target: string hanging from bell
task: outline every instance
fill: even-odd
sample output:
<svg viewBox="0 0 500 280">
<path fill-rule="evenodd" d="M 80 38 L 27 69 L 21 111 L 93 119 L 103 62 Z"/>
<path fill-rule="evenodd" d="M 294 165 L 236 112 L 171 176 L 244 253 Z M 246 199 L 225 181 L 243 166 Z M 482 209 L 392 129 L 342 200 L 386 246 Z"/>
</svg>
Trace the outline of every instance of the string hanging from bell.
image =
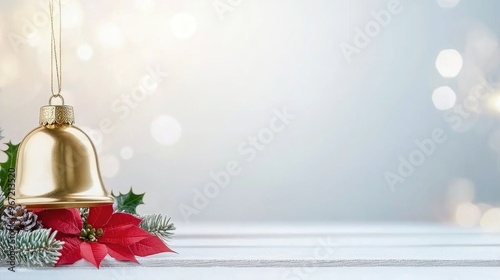
<svg viewBox="0 0 500 280">
<path fill-rule="evenodd" d="M 114 199 L 104 186 L 100 173 L 97 152 L 89 136 L 82 130 L 75 125 L 73 106 L 65 105 L 61 94 L 62 78 L 61 0 L 55 0 L 59 2 L 59 37 L 57 41 L 54 14 L 54 0 L 48 0 L 51 22 L 51 96 L 49 100 L 49 104 L 40 108 L 39 126 L 30 132 L 22 141 L 18 149 L 16 165 L 16 173 L 15 198 L 16 204 L 25 205 L 27 209 L 79 208 L 109 205 L 114 204 Z M 61 99 L 62 105 L 52 105 L 53 99 Z"/>
<path fill-rule="evenodd" d="M 51 26 L 51 64 L 51 92 L 52 94 L 49 100 L 49 104 L 52 105 L 53 98 L 60 98 L 62 102 L 62 105 L 64 105 L 64 99 L 61 94 L 62 88 L 62 17 L 61 0 L 58 0 L 59 16 L 59 36 L 58 45 L 57 45 L 56 40 L 54 24 L 54 0 L 50 0 L 49 3 L 50 20 Z M 57 83 L 57 91 L 54 90 L 54 68 L 55 68 Z M 59 50 L 57 50 L 57 46 L 58 46 Z"/>
</svg>

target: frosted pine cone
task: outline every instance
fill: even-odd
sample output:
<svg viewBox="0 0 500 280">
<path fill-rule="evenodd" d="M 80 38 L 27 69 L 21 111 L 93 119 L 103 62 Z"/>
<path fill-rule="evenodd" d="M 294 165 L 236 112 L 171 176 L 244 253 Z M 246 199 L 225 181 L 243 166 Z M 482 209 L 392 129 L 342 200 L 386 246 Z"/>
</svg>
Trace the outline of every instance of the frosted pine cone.
<svg viewBox="0 0 500 280">
<path fill-rule="evenodd" d="M 3 212 L 1 218 L 2 227 L 9 230 L 20 231 L 31 231 L 36 230 L 42 228 L 41 224 L 38 220 L 38 216 L 34 213 L 28 211 L 24 205 L 18 205 L 11 207 L 6 207 Z"/>
</svg>

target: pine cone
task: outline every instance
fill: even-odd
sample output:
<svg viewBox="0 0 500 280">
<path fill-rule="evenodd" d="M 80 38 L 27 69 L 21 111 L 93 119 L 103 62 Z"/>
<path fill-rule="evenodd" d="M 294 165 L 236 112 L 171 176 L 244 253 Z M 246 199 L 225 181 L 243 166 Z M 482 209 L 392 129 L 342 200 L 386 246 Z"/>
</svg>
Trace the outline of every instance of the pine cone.
<svg viewBox="0 0 500 280">
<path fill-rule="evenodd" d="M 21 231 L 31 231 L 36 230 L 42 228 L 42 225 L 40 221 L 38 221 L 38 216 L 34 213 L 28 211 L 24 205 L 17 205 L 12 207 L 6 207 L 3 212 L 1 218 L 2 226 L 8 230 Z"/>
</svg>

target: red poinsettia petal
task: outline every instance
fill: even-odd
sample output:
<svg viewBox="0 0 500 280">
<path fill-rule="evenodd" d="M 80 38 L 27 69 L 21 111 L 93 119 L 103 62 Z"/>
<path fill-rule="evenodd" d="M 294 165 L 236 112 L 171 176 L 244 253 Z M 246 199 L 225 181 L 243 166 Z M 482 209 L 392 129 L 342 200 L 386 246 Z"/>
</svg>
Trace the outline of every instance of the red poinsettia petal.
<svg viewBox="0 0 500 280">
<path fill-rule="evenodd" d="M 114 213 L 111 217 L 108 222 L 105 226 L 107 228 L 111 228 L 127 226 L 128 225 L 139 226 L 142 220 L 130 214 L 124 213 Z"/>
<path fill-rule="evenodd" d="M 132 226 L 128 225 L 129 226 L 125 226 L 116 228 L 103 228 L 103 235 L 99 238 L 99 242 L 109 244 L 109 243 L 122 245 L 127 247 L 132 244 L 140 241 L 151 236 L 148 232 L 136 226 Z"/>
<path fill-rule="evenodd" d="M 100 264 L 107 254 L 107 249 L 106 245 L 95 242 L 82 242 L 80 245 L 80 251 L 82 258 L 83 258 L 98 268 L 99 268 Z"/>
<path fill-rule="evenodd" d="M 72 234 L 66 234 L 59 232 L 57 232 L 56 237 L 57 240 L 61 240 L 69 238 L 78 238 L 78 235 Z"/>
<path fill-rule="evenodd" d="M 45 228 L 50 228 L 64 234 L 80 234 L 82 227 L 82 221 L 78 210 L 74 209 L 55 209 L 53 210 L 45 210 L 37 213 L 38 218 L 42 223 Z"/>
<path fill-rule="evenodd" d="M 112 204 L 107 206 L 95 207 L 91 207 L 89 211 L 89 215 L 87 221 L 88 224 L 92 225 L 92 227 L 97 228 L 102 228 L 109 220 L 113 212 L 113 208 Z"/>
<path fill-rule="evenodd" d="M 71 209 L 66 209 L 69 210 L 71 212 L 75 220 L 76 224 L 76 226 L 80 229 L 84 228 L 83 227 L 83 220 L 82 220 L 79 208 L 69 208 Z"/>
<path fill-rule="evenodd" d="M 138 263 L 137 259 L 135 257 L 134 253 L 127 247 L 121 245 L 113 244 L 106 244 L 108 251 L 109 255 L 117 260 L 122 261 L 130 261 Z"/>
<path fill-rule="evenodd" d="M 57 266 L 65 264 L 72 264 L 81 259 L 80 246 L 82 242 L 79 238 L 75 237 L 66 237 L 59 239 L 65 242 L 62 249 L 60 250 L 61 255 L 58 261 L 55 266 Z"/>
<path fill-rule="evenodd" d="M 170 249 L 159 237 L 155 236 L 150 237 L 142 240 L 138 242 L 131 245 L 130 248 L 135 255 L 140 256 L 142 257 L 160 253 L 167 252 L 171 252 L 176 253 L 176 252 Z"/>
</svg>

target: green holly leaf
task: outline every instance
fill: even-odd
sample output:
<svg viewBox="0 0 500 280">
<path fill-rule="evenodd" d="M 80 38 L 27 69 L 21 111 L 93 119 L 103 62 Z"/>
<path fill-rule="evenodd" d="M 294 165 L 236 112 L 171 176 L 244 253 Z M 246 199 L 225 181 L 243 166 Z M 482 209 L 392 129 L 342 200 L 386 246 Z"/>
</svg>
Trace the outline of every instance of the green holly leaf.
<svg viewBox="0 0 500 280">
<path fill-rule="evenodd" d="M 15 168 L 16 164 L 16 159 L 19 146 L 19 144 L 15 145 L 10 142 L 5 144 L 8 146 L 7 150 L 3 151 L 7 156 L 7 161 L 3 163 L 0 163 L 0 183 L 1 189 L 5 196 L 8 196 L 9 190 L 8 178 L 9 176 L 9 169 L 11 168 Z"/>
<path fill-rule="evenodd" d="M 138 194 L 133 193 L 132 188 L 131 188 L 129 192 L 125 194 L 120 193 L 117 196 L 112 193 L 112 195 L 115 199 L 114 205 L 113 206 L 115 211 L 119 212 L 123 212 L 131 214 L 137 215 L 136 209 L 138 205 L 144 204 L 143 202 L 143 198 L 145 194 L 146 193 Z"/>
</svg>

